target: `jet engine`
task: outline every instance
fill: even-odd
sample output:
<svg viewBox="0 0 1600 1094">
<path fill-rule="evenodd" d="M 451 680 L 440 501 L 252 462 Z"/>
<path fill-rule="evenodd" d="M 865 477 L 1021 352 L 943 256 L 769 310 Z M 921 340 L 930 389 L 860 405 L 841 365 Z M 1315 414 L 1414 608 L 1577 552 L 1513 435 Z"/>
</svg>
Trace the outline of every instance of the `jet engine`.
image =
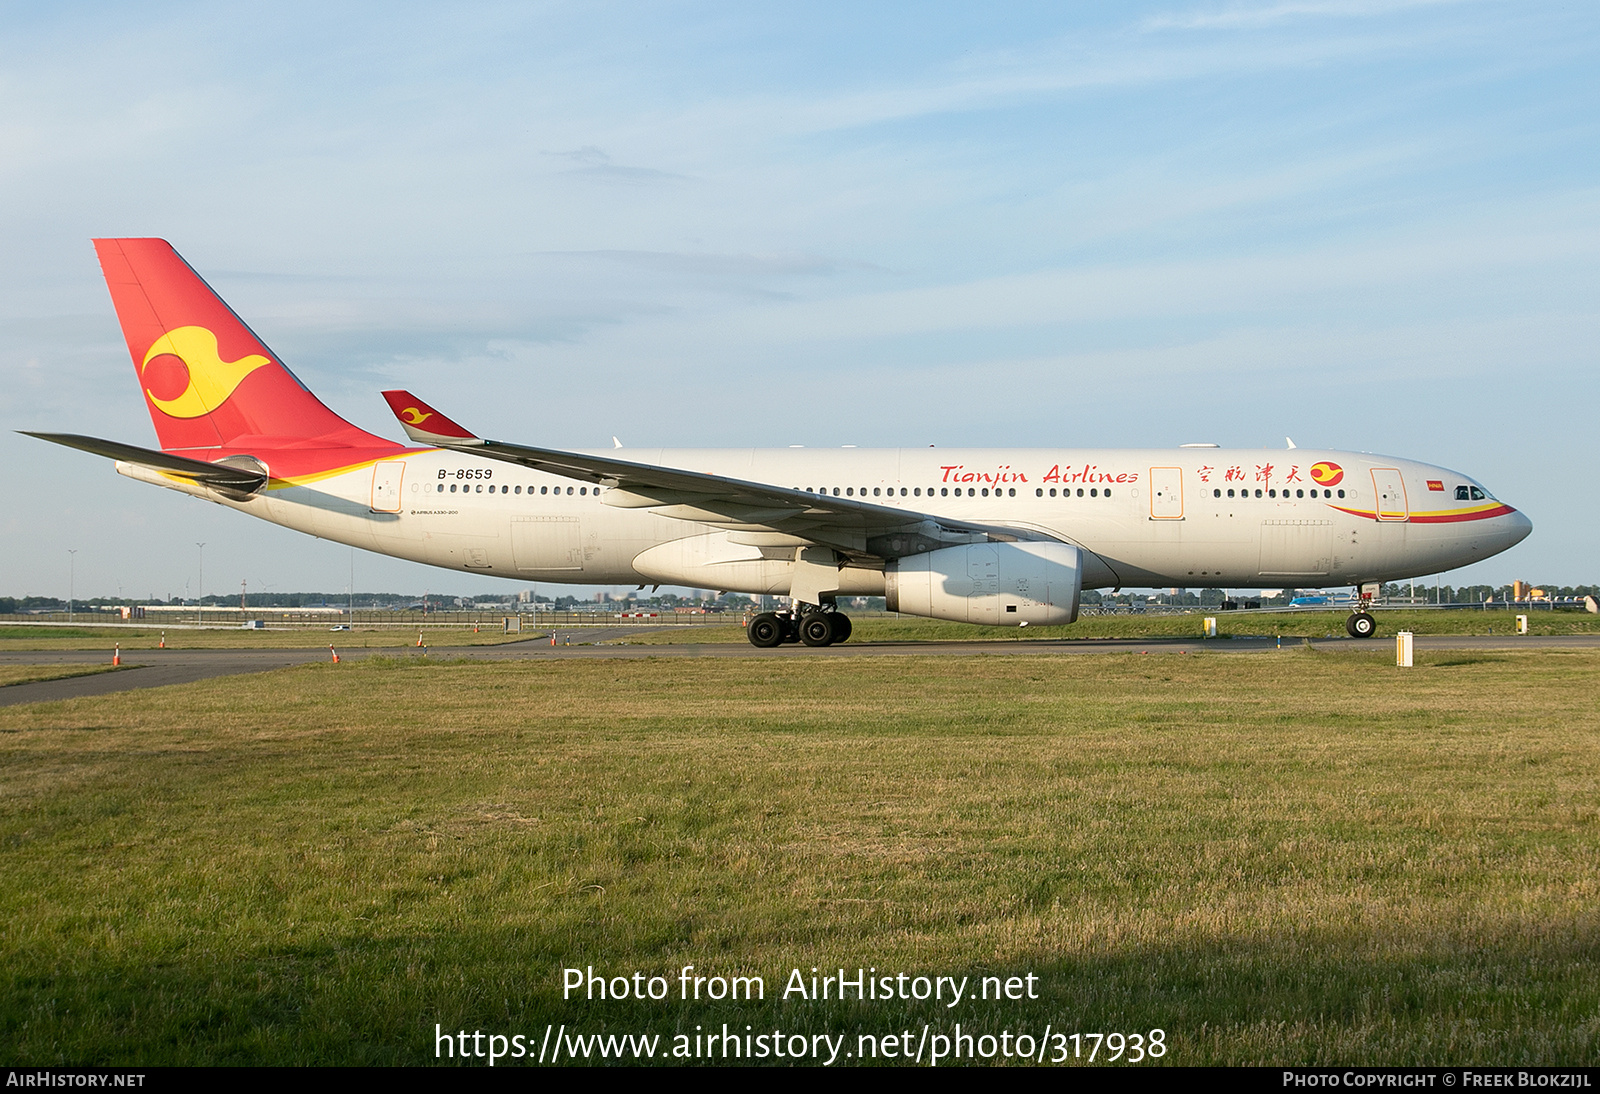
<svg viewBox="0 0 1600 1094">
<path fill-rule="evenodd" d="M 1069 624 L 1077 618 L 1082 582 L 1081 550 L 1059 542 L 1031 542 L 989 543 L 954 546 L 891 561 L 886 568 L 886 601 L 888 610 L 948 620 L 995 625 Z"/>
</svg>

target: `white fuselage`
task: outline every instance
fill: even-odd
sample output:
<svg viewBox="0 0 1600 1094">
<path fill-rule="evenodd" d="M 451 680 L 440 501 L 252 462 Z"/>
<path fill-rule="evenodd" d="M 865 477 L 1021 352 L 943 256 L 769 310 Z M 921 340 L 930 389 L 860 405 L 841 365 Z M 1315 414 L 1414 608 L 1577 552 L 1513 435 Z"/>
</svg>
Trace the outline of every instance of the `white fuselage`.
<svg viewBox="0 0 1600 1094">
<path fill-rule="evenodd" d="M 1475 480 L 1444 468 L 1369 454 L 1304 450 L 1095 450 L 797 449 L 624 451 L 628 460 L 867 501 L 879 505 L 1056 538 L 1084 549 L 1083 587 L 1217 587 L 1339 585 L 1433 574 L 1485 559 L 1521 540 L 1532 526 L 1524 515 L 1495 502 Z M 232 497 L 119 463 L 122 473 L 201 496 L 294 529 L 376 552 L 442 567 L 527 581 L 608 584 L 664 583 L 751 593 L 787 594 L 795 549 L 764 537 L 608 503 L 601 487 L 455 451 L 416 449 L 305 479 L 276 479 L 256 496 Z M 883 594 L 883 565 L 866 561 L 843 570 L 841 593 Z M 1325 486 L 1312 480 L 1313 466 L 1331 464 L 1338 472 Z"/>
</svg>

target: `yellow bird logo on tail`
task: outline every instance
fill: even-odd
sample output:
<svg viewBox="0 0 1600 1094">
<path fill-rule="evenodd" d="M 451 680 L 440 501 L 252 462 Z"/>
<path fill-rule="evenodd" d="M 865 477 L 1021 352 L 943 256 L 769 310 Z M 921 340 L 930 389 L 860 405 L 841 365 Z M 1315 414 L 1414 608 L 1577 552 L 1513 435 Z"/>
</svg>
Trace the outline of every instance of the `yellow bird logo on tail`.
<svg viewBox="0 0 1600 1094">
<path fill-rule="evenodd" d="M 151 346 L 144 358 L 141 369 L 145 389 L 152 402 L 165 413 L 175 418 L 197 418 L 216 410 L 229 398 L 245 377 L 257 369 L 271 363 L 269 358 L 253 353 L 233 362 L 221 360 L 216 335 L 209 329 L 198 326 L 184 326 L 166 333 Z M 159 385 L 168 390 L 182 380 L 184 374 L 171 371 L 180 363 L 186 374 L 186 384 L 176 396 L 169 398 L 158 396 L 151 385 Z M 150 375 L 152 362 L 163 356 L 176 357 L 178 362 L 167 362 L 156 377 Z"/>
<path fill-rule="evenodd" d="M 407 408 L 400 413 L 406 423 L 415 426 L 419 425 L 428 418 L 433 416 L 432 412 L 424 412 L 415 406 Z"/>
</svg>

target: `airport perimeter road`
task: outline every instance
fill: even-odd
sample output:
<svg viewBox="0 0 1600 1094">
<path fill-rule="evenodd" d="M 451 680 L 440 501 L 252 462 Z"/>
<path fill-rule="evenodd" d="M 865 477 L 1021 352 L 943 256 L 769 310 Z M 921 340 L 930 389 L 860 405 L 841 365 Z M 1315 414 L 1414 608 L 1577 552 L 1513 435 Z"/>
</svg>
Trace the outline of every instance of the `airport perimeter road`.
<svg viewBox="0 0 1600 1094">
<path fill-rule="evenodd" d="M 1211 640 L 1159 638 L 1139 639 L 848 643 L 824 648 L 789 645 L 764 650 L 742 643 L 651 645 L 548 645 L 548 637 L 495 646 L 429 647 L 427 657 L 491 661 L 641 658 L 698 658 L 1075 655 L 1117 653 L 1171 654 L 1292 649 L 1301 645 L 1301 639 L 1241 638 Z M 311 649 L 123 651 L 123 669 L 113 672 L 0 687 L 0 706 L 51 701 L 188 682 L 328 660 L 327 650 Z M 1600 649 L 1600 635 L 1572 636 L 1416 636 L 1416 651 Z M 104 651 L 11 651 L 0 651 L 0 664 L 103 665 L 109 659 Z M 1383 638 L 1365 641 L 1338 638 L 1313 641 L 1316 648 L 1328 652 L 1391 652 L 1394 646 Z M 341 652 L 341 659 L 353 661 L 369 656 L 422 657 L 422 649 L 405 647 Z M 616 638 L 615 630 L 560 632 L 575 644 Z"/>
</svg>

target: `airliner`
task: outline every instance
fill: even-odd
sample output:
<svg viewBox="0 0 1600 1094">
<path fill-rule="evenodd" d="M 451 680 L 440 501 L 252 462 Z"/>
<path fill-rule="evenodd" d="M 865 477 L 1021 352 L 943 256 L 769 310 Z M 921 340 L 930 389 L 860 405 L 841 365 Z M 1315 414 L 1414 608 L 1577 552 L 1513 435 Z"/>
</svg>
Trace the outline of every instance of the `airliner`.
<svg viewBox="0 0 1600 1094">
<path fill-rule="evenodd" d="M 410 442 L 404 445 L 362 430 L 326 408 L 164 239 L 96 239 L 96 250 L 159 443 L 159 450 L 71 434 L 29 434 L 114 460 L 117 472 L 329 540 L 447 569 L 541 583 L 679 585 L 789 598 L 790 608 L 753 617 L 746 630 L 754 646 L 825 646 L 850 637 L 850 619 L 836 607 L 840 597 L 883 596 L 893 612 L 970 623 L 1022 627 L 1075 622 L 1083 589 L 1350 585 L 1369 594 L 1376 583 L 1433 574 L 1484 560 L 1525 539 L 1532 522 L 1467 474 L 1410 460 L 1326 449 L 1236 450 L 1201 444 L 1161 449 L 674 449 L 570 451 L 485 439 L 405 390 L 382 393 Z M 1372 637 L 1376 623 L 1359 599 L 1345 626 L 1352 637 Z"/>
</svg>

